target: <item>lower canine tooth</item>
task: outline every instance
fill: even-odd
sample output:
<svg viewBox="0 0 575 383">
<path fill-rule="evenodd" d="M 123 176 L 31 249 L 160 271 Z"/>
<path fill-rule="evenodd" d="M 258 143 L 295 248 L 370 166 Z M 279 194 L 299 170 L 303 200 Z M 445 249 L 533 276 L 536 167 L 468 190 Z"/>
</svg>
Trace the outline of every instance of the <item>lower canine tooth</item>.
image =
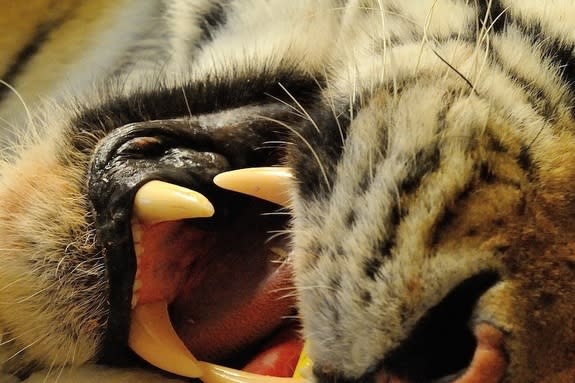
<svg viewBox="0 0 575 383">
<path fill-rule="evenodd" d="M 184 345 L 177 335 L 171 324 L 168 313 L 168 306 L 165 301 L 137 305 L 132 311 L 132 315 L 129 338 L 129 345 L 135 353 L 153 365 L 163 370 L 179 375 L 194 378 L 199 378 L 205 383 L 304 383 L 303 379 L 283 378 L 259 375 L 245 372 L 197 360 Z"/>
<path fill-rule="evenodd" d="M 134 204 L 134 215 L 141 223 L 152 224 L 160 222 L 179 220 L 189 218 L 209 217 L 213 215 L 214 209 L 209 200 L 201 194 L 192 190 L 176 185 L 161 181 L 153 180 L 142 186 L 135 195 Z"/>
<path fill-rule="evenodd" d="M 285 167 L 261 167 L 259 168 L 247 168 L 230 171 L 219 174 L 213 180 L 215 184 L 222 188 L 253 196 L 286 207 L 289 203 L 289 187 L 292 180 L 292 174 L 290 169 Z"/>
<path fill-rule="evenodd" d="M 166 302 L 161 301 L 147 304 L 138 305 L 132 310 L 132 314 L 129 337 L 129 345 L 135 353 L 153 365 L 161 369 L 178 375 L 195 378 L 201 377 L 203 373 L 198 361 L 185 346 L 174 330 L 168 315 L 168 306 Z"/>
</svg>

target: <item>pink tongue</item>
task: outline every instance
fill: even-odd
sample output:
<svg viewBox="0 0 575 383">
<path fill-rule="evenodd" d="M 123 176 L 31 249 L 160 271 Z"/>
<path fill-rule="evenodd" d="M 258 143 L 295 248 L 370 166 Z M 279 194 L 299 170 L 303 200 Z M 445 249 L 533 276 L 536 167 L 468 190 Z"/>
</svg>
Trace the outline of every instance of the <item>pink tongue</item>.
<svg viewBox="0 0 575 383">
<path fill-rule="evenodd" d="M 279 332 L 267 342 L 263 346 L 261 350 L 243 369 L 244 371 L 263 375 L 281 377 L 291 377 L 293 374 L 303 347 L 303 342 L 299 337 L 297 331 L 294 327 L 288 327 Z"/>
</svg>

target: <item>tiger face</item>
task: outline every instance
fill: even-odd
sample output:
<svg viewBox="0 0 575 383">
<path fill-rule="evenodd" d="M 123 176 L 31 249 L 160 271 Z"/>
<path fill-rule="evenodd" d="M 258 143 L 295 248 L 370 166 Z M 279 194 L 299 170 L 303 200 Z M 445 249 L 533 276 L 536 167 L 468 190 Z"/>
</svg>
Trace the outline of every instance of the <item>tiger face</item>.
<svg viewBox="0 0 575 383">
<path fill-rule="evenodd" d="M 148 10 L 157 24 L 144 26 L 114 66 L 85 97 L 49 108 L 22 145 L 14 148 L 0 171 L 0 230 L 4 240 L 0 272 L 0 353 L 4 358 L 3 370 L 24 377 L 41 369 L 49 372 L 29 378 L 59 381 L 59 366 L 99 363 L 107 367 L 92 372 L 111 381 L 125 375 L 124 365 L 150 368 L 130 351 L 168 372 L 215 382 L 213 362 L 266 375 L 269 371 L 250 364 L 302 335 L 313 366 L 303 375 L 312 382 L 552 383 L 574 381 L 575 326 L 571 314 L 575 301 L 571 181 L 574 170 L 572 40 L 566 32 L 575 4 L 564 2 L 487 1 L 357 2 L 322 1 L 218 2 L 166 1 Z M 231 174 L 239 180 L 231 189 L 264 198 L 268 202 L 226 190 L 217 180 Z M 241 169 L 264 167 L 276 174 L 255 180 Z M 284 352 L 280 364 L 294 369 Z M 163 382 L 167 377 L 147 375 L 150 381 Z M 182 370 L 169 360 L 184 359 Z"/>
</svg>

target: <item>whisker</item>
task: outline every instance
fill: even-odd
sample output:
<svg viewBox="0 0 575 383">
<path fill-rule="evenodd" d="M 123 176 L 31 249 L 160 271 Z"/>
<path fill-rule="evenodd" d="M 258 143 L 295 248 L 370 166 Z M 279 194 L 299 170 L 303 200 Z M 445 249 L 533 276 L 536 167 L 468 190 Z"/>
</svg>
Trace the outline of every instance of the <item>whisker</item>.
<svg viewBox="0 0 575 383">
<path fill-rule="evenodd" d="M 281 236 L 286 236 L 293 233 L 289 232 L 285 231 L 286 232 L 273 231 L 269 231 L 268 234 L 273 234 L 268 238 L 266 239 L 265 243 L 268 243 L 274 240 L 283 237 Z"/>
<path fill-rule="evenodd" d="M 421 40 L 421 44 L 417 61 L 415 67 L 414 72 L 418 72 L 425 46 L 427 46 L 429 41 L 428 32 L 431 24 L 433 13 L 438 2 L 438 0 L 435 0 L 432 5 L 426 17 L 425 22 L 423 27 L 423 31 Z"/>
<path fill-rule="evenodd" d="M 183 97 L 190 117 L 193 117 L 191 109 L 185 90 L 186 89 L 182 86 L 181 90 L 182 90 Z"/>
<path fill-rule="evenodd" d="M 17 336 L 13 336 L 7 339 L 3 339 L 3 337 L 7 334 L 0 334 L 0 347 L 16 341 L 16 340 L 20 339 L 27 334 L 37 332 L 42 332 L 43 329 L 44 331 L 44 326 L 36 326 L 23 331 L 19 331 L 19 333 Z"/>
<path fill-rule="evenodd" d="M 4 301 L 0 301 L 0 305 L 11 305 L 24 303 L 42 293 L 48 290 L 53 287 L 54 283 L 51 284 L 42 289 L 34 293 L 29 295 L 16 301 L 8 302 Z"/>
<path fill-rule="evenodd" d="M 270 117 L 263 116 L 261 117 L 270 121 L 278 124 L 284 127 L 290 131 L 300 139 L 308 148 L 319 166 L 326 185 L 329 189 L 330 185 L 331 187 L 327 173 L 323 165 L 319 156 L 311 144 L 298 131 L 284 122 Z"/>
<path fill-rule="evenodd" d="M 11 360 L 19 355 L 24 352 L 31 347 L 43 341 L 48 338 L 48 335 L 45 335 L 40 337 L 26 346 L 22 348 L 11 356 L 4 360 L 3 363 L 5 363 Z"/>
<path fill-rule="evenodd" d="M 489 39 L 490 33 L 499 19 L 505 15 L 509 8 L 507 7 L 499 14 L 492 20 L 488 27 L 486 27 L 488 19 L 489 11 L 492 5 L 492 0 L 490 0 L 488 4 L 487 10 L 482 26 L 476 46 L 476 52 L 479 52 L 479 47 L 486 42 L 486 48 L 483 57 L 482 63 L 478 70 L 475 74 L 475 82 L 476 84 L 480 81 L 481 75 L 487 64 L 488 59 L 489 55 Z"/>
<path fill-rule="evenodd" d="M 474 86 L 469 79 L 458 70 L 454 67 L 437 52 L 434 48 L 430 47 L 428 48 L 446 65 L 453 71 L 461 78 L 464 80 L 474 93 L 478 96 L 479 95 Z"/>
<path fill-rule="evenodd" d="M 11 85 L 5 81 L 1 79 L 0 80 L 0 84 L 3 85 L 9 89 L 18 99 L 22 105 L 24 109 L 28 119 L 28 121 L 32 126 L 33 124 L 33 120 L 32 115 L 28 106 L 24 100 L 21 94 Z"/>
<path fill-rule="evenodd" d="M 342 144 L 343 146 L 345 143 L 345 139 L 342 127 L 340 123 L 339 118 L 337 115 L 334 100 L 332 96 L 332 92 L 333 92 L 332 88 L 330 86 L 330 82 L 327 74 L 324 69 L 324 76 L 326 80 L 327 91 L 327 95 L 325 97 L 329 100 L 327 100 L 331 110 L 338 129 Z"/>
<path fill-rule="evenodd" d="M 282 89 L 294 102 L 300 109 L 304 114 L 305 117 L 310 121 L 317 131 L 319 133 L 321 132 L 320 131 L 319 127 L 315 121 L 312 118 L 304 107 L 297 100 L 283 85 L 283 84 L 279 83 L 279 85 Z"/>
<path fill-rule="evenodd" d="M 53 370 L 56 366 L 57 355 L 56 353 L 53 357 L 47 372 L 44 378 L 43 383 L 47 383 L 50 382 L 49 378 L 51 375 Z M 59 377 L 56 379 L 56 383 L 58 379 L 59 381 Z M 59 376 L 61 375 L 57 375 Z"/>
<path fill-rule="evenodd" d="M 264 216 L 290 216 L 293 214 L 289 211 L 278 211 L 274 212 L 270 212 L 262 213 L 259 215 Z"/>
<path fill-rule="evenodd" d="M 277 101 L 291 109 L 294 113 L 296 115 L 301 118 L 305 118 L 306 116 L 297 108 L 291 104 L 281 99 L 276 96 L 266 93 L 266 95 Z"/>
</svg>

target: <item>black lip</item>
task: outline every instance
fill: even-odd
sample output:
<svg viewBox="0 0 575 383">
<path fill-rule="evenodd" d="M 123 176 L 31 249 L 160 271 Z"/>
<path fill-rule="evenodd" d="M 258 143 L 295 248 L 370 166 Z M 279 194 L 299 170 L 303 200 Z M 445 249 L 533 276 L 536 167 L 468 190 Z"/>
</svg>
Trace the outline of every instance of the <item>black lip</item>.
<svg viewBox="0 0 575 383">
<path fill-rule="evenodd" d="M 118 128 L 101 142 L 92 161 L 88 179 L 88 195 L 95 211 L 98 240 L 106 259 L 110 292 L 108 305 L 110 309 L 106 335 L 103 342 L 101 362 L 108 364 L 115 364 L 126 359 L 125 355 L 129 353 L 126 347 L 130 314 L 130 302 L 136 265 L 130 224 L 134 195 L 141 186 L 151 180 L 162 180 L 208 193 L 206 186 L 214 175 L 229 169 L 229 165 L 225 158 L 214 153 L 193 150 L 185 147 L 191 145 L 192 136 L 189 124 L 182 120 L 154 121 L 131 124 Z M 206 147 L 200 138 L 197 146 L 202 149 Z"/>
</svg>

